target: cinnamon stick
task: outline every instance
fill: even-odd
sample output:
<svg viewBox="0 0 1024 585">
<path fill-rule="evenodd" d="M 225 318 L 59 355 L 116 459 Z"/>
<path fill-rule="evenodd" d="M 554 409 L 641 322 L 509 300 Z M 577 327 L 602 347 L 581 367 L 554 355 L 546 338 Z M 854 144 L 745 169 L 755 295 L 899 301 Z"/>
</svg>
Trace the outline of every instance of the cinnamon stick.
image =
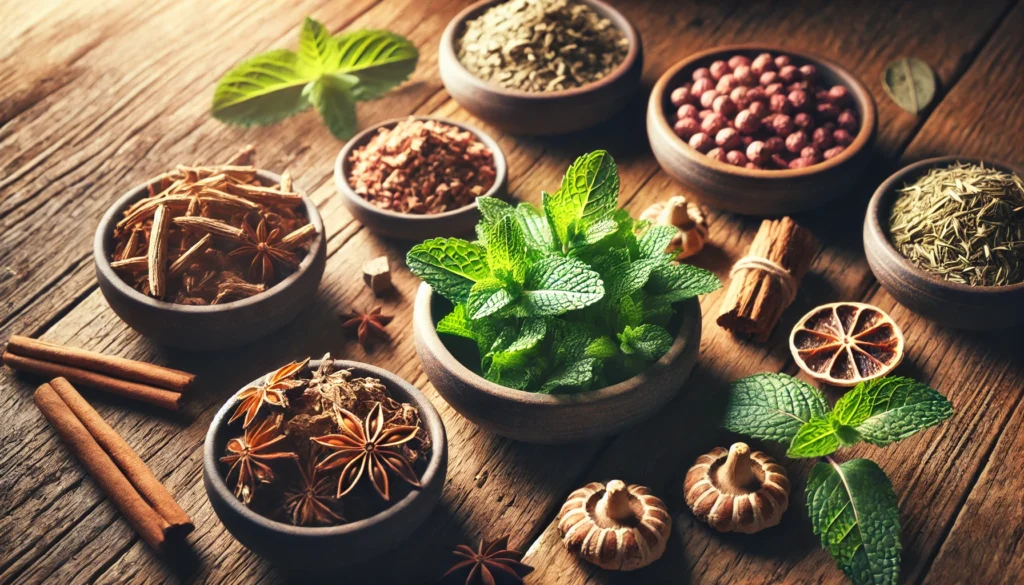
<svg viewBox="0 0 1024 585">
<path fill-rule="evenodd" d="M 817 250 L 817 242 L 811 233 L 788 217 L 778 220 L 767 220 L 763 221 L 746 255 L 736 266 L 717 321 L 720 326 L 737 334 L 750 335 L 760 342 L 766 341 L 784 311 L 794 300 L 796 288 L 809 269 Z"/>
<path fill-rule="evenodd" d="M 45 342 L 14 334 L 8 341 L 7 351 L 13 354 L 80 368 L 86 370 L 105 374 L 118 378 L 180 392 L 187 390 L 193 383 L 195 376 L 186 372 L 157 365 L 70 347 Z"/>
<path fill-rule="evenodd" d="M 114 429 L 108 425 L 96 411 L 65 378 L 56 378 L 48 384 L 84 426 L 96 441 L 110 457 L 139 494 L 164 520 L 170 527 L 165 533 L 172 530 L 182 536 L 192 531 L 194 526 L 190 518 L 137 454 Z"/>
<path fill-rule="evenodd" d="M 170 526 L 139 494 L 110 457 L 71 410 L 48 383 L 38 388 L 34 395 L 34 402 L 44 416 L 54 428 L 63 441 L 120 511 L 144 541 L 156 550 L 162 551 L 166 538 L 165 532 Z"/>
<path fill-rule="evenodd" d="M 174 411 L 180 410 L 181 393 L 135 382 L 120 379 L 75 367 L 13 354 L 8 351 L 3 354 L 3 363 L 11 368 L 52 378 L 62 377 L 74 383 L 151 404 Z"/>
</svg>

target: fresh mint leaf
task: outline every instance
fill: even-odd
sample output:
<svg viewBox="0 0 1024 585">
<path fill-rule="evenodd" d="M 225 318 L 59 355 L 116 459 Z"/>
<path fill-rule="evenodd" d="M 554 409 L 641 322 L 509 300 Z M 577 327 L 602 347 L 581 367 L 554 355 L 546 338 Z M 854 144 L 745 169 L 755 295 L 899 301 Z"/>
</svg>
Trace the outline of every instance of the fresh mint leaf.
<svg viewBox="0 0 1024 585">
<path fill-rule="evenodd" d="M 581 156 L 571 165 L 564 176 L 559 190 L 553 194 L 543 193 L 542 198 L 545 213 L 559 242 L 566 246 L 570 243 L 570 225 L 577 224 L 577 231 L 611 216 L 617 206 L 619 187 L 618 171 L 614 161 L 607 151 L 599 150 Z"/>
<path fill-rule="evenodd" d="M 524 285 L 523 306 L 535 316 L 559 315 L 569 311 L 583 308 L 600 300 L 604 294 L 603 284 L 598 273 L 591 270 L 583 263 L 575 259 L 553 256 L 541 260 L 531 265 L 527 271 Z"/>
<path fill-rule="evenodd" d="M 307 86 L 306 91 L 308 100 L 318 111 L 331 132 L 335 137 L 344 140 L 351 138 L 357 127 L 355 103 L 351 91 L 353 85 L 352 80 L 330 74 L 324 74 L 316 81 Z"/>
<path fill-rule="evenodd" d="M 953 413 L 952 406 L 945 397 L 927 385 L 907 377 L 885 377 L 860 383 L 837 401 L 831 417 L 839 423 L 854 428 L 865 442 L 880 446 L 884 446 L 903 439 L 948 419 Z"/>
<path fill-rule="evenodd" d="M 465 304 L 459 304 L 454 307 L 453 311 L 441 319 L 436 326 L 437 333 L 460 336 L 475 341 L 482 355 L 488 351 L 498 337 L 498 331 L 491 322 L 485 319 L 471 320 Z"/>
<path fill-rule="evenodd" d="M 636 327 L 643 323 L 643 310 L 642 306 L 638 304 L 629 296 L 624 296 L 613 302 L 613 309 L 616 319 L 616 330 L 619 331 L 629 327 Z"/>
<path fill-rule="evenodd" d="M 409 269 L 440 294 L 454 303 L 466 302 L 473 284 L 491 275 L 485 259 L 486 253 L 484 247 L 456 238 L 435 238 L 414 246 L 408 253 L 406 259 Z"/>
<path fill-rule="evenodd" d="M 516 210 L 510 204 L 496 197 L 490 196 L 483 196 L 476 199 L 477 204 L 481 214 L 481 224 L 490 227 L 506 216 L 513 215 Z"/>
<path fill-rule="evenodd" d="M 519 293 L 516 286 L 503 280 L 492 277 L 487 277 L 474 284 L 470 291 L 466 304 L 470 318 L 474 320 L 490 316 L 513 302 Z"/>
<path fill-rule="evenodd" d="M 655 298 L 645 298 L 642 303 L 643 308 L 642 313 L 642 317 L 643 322 L 658 324 L 664 326 L 669 322 L 674 312 L 672 304 L 663 299 Z"/>
<path fill-rule="evenodd" d="M 619 226 L 612 218 L 604 218 L 584 227 L 583 231 L 578 233 L 576 238 L 570 247 L 576 248 L 596 244 L 617 232 Z"/>
<path fill-rule="evenodd" d="M 515 215 L 521 226 L 529 248 L 539 251 L 550 251 L 554 249 L 554 239 L 547 219 L 541 211 L 529 203 L 521 203 L 515 209 Z"/>
<path fill-rule="evenodd" d="M 617 345 L 610 337 L 602 336 L 591 341 L 586 348 L 583 356 L 592 358 L 605 359 L 613 357 L 617 354 L 619 350 Z"/>
<path fill-rule="evenodd" d="M 356 127 L 354 101 L 374 99 L 405 80 L 414 69 L 419 53 L 407 39 L 386 31 L 357 31 L 331 36 L 322 24 L 311 18 L 304 21 L 300 34 L 298 53 L 284 49 L 277 49 L 245 60 L 222 77 L 215 88 L 212 109 L 213 116 L 224 122 L 246 126 L 272 124 L 307 109 L 315 105 L 334 135 L 343 139 L 350 137 Z"/>
<path fill-rule="evenodd" d="M 661 326 L 650 324 L 644 324 L 637 327 L 627 327 L 618 336 L 621 343 L 620 348 L 623 353 L 630 355 L 638 355 L 647 361 L 656 361 L 671 348 L 673 341 L 673 336 Z"/>
<path fill-rule="evenodd" d="M 889 479 L 874 462 L 864 459 L 855 459 L 841 464 L 831 462 L 819 463 L 813 468 L 807 486 L 807 505 L 814 532 L 821 537 L 822 546 L 830 552 L 839 566 L 856 585 L 894 585 L 898 582 L 901 550 L 898 502 Z"/>
<path fill-rule="evenodd" d="M 666 249 L 671 243 L 673 239 L 680 231 L 673 226 L 659 225 L 655 225 L 647 229 L 642 235 L 639 240 L 639 244 L 640 254 L 642 258 L 657 259 L 667 262 L 670 258 L 666 253 Z"/>
<path fill-rule="evenodd" d="M 712 272 L 686 264 L 663 264 L 653 270 L 648 281 L 645 286 L 645 291 L 652 296 L 666 302 L 674 303 L 701 295 L 707 294 L 721 288 L 721 282 Z"/>
<path fill-rule="evenodd" d="M 661 264 L 659 260 L 645 259 L 624 265 L 616 266 L 607 272 L 605 278 L 607 295 L 609 299 L 617 299 L 630 294 L 644 287 L 653 273 Z"/>
<path fill-rule="evenodd" d="M 829 418 L 815 417 L 802 425 L 796 433 L 786 454 L 792 458 L 809 458 L 822 457 L 833 453 L 840 447 L 840 441 L 832 422 Z"/>
<path fill-rule="evenodd" d="M 551 393 L 560 388 L 575 387 L 582 390 L 586 389 L 594 379 L 594 370 L 598 363 L 598 359 L 585 358 L 560 367 L 555 372 L 540 388 L 539 393 Z"/>
<path fill-rule="evenodd" d="M 497 274 L 508 274 L 516 283 L 522 283 L 525 277 L 526 269 L 526 241 L 521 227 L 516 219 L 509 214 L 496 221 L 492 227 L 487 231 L 487 261 L 492 273 Z"/>
<path fill-rule="evenodd" d="M 823 418 L 829 411 L 829 405 L 823 394 L 815 388 L 786 374 L 764 373 L 737 380 L 730 385 L 728 404 L 724 419 L 723 426 L 731 431 L 748 435 L 755 438 L 783 442 L 791 442 L 801 427 L 813 418 Z"/>
</svg>

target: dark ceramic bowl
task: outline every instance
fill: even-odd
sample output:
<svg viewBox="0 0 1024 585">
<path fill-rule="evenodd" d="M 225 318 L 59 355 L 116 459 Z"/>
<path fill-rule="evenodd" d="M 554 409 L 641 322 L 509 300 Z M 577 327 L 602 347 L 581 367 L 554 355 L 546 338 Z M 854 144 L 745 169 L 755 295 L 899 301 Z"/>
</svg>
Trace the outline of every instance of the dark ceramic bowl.
<svg viewBox="0 0 1024 585">
<path fill-rule="evenodd" d="M 233 397 L 216 414 L 208 430 L 203 451 L 203 481 L 207 495 L 218 517 L 237 540 L 260 556 L 279 566 L 296 570 L 327 569 L 353 564 L 379 556 L 396 547 L 422 524 L 439 501 L 446 477 L 448 459 L 446 433 L 440 417 L 428 399 L 416 388 L 391 372 L 363 363 L 335 359 L 337 368 L 351 368 L 356 376 L 371 376 L 380 379 L 399 402 L 407 402 L 416 406 L 433 445 L 425 469 L 420 478 L 421 488 L 412 490 L 385 510 L 368 518 L 333 527 L 299 527 L 266 518 L 243 505 L 224 481 L 224 471 L 219 461 L 229 439 L 239 434 L 238 424 L 232 429 L 227 422 L 238 403 Z M 319 360 L 308 364 L 313 370 L 319 366 Z"/>
<path fill-rule="evenodd" d="M 130 205 L 148 195 L 147 188 L 155 179 L 132 189 L 109 208 L 97 227 L 93 249 L 96 276 L 103 295 L 115 313 L 133 329 L 161 344 L 188 350 L 212 350 L 242 345 L 265 336 L 281 328 L 297 316 L 300 311 L 310 303 L 315 295 L 324 271 L 326 262 L 326 240 L 323 222 L 313 202 L 304 196 L 304 210 L 318 232 L 296 271 L 263 293 L 244 299 L 218 305 L 192 306 L 163 301 L 149 297 L 131 287 L 109 265 L 116 244 L 113 237 L 114 227 Z M 264 185 L 279 184 L 280 176 L 266 171 L 258 171 L 257 176 Z"/>
<path fill-rule="evenodd" d="M 482 0 L 466 8 L 452 19 L 442 35 L 439 52 L 439 70 L 442 81 L 449 94 L 464 108 L 479 118 L 505 132 L 516 135 L 558 135 L 585 129 L 610 118 L 624 107 L 639 87 L 643 65 L 642 46 L 639 33 L 627 18 L 608 4 L 600 0 L 582 0 L 625 34 L 629 42 L 629 49 L 623 63 L 605 77 L 582 87 L 552 92 L 529 92 L 505 88 L 476 77 L 463 66 L 457 57 L 456 42 L 462 33 L 466 22 L 505 0 Z"/>
<path fill-rule="evenodd" d="M 697 53 L 675 64 L 657 81 L 649 99 L 647 115 L 647 131 L 652 150 L 662 169 L 689 189 L 704 203 L 715 208 L 735 213 L 764 216 L 779 216 L 819 207 L 845 194 L 857 182 L 870 159 L 877 131 L 876 104 L 867 89 L 856 77 L 836 63 L 824 58 L 791 50 L 757 45 L 736 45 L 715 48 Z M 674 109 L 668 97 L 674 89 L 689 79 L 695 69 L 708 66 L 713 61 L 740 54 L 753 58 L 762 52 L 783 53 L 792 57 L 795 64 L 811 64 L 816 67 L 824 86 L 842 85 L 848 88 L 861 124 L 860 129 L 852 144 L 835 158 L 801 169 L 771 170 L 749 169 L 714 160 L 691 147 L 674 132 L 669 121 Z"/>
<path fill-rule="evenodd" d="M 930 169 L 955 162 L 980 163 L 1024 177 L 1024 170 L 1007 164 L 969 157 L 946 156 L 921 161 L 903 168 L 891 176 L 877 188 L 868 206 L 863 231 L 864 249 L 870 268 L 881 285 L 900 303 L 912 311 L 940 324 L 960 329 L 985 330 L 1010 327 L 1024 322 L 1024 283 L 1005 286 L 978 287 L 949 282 L 918 267 L 897 251 L 891 243 L 888 228 L 888 219 L 897 189 L 916 180 Z"/>
<path fill-rule="evenodd" d="M 700 344 L 701 316 L 699 304 L 695 298 L 680 304 L 680 317 L 675 340 L 668 352 L 644 373 L 610 387 L 574 394 L 541 394 L 512 389 L 490 382 L 468 368 L 455 357 L 436 332 L 436 323 L 450 308 L 450 304 L 422 283 L 415 300 L 414 321 L 415 346 L 424 371 L 440 395 L 457 411 L 473 423 L 493 433 L 520 441 L 548 444 L 578 442 L 613 435 L 652 416 L 673 398 L 683 386 L 695 364 Z"/>
<path fill-rule="evenodd" d="M 370 141 L 380 128 L 392 128 L 406 117 L 382 122 L 366 129 L 347 142 L 338 155 L 334 168 L 335 184 L 342 197 L 342 203 L 357 220 L 375 233 L 398 239 L 419 241 L 436 237 L 453 236 L 471 232 L 479 219 L 479 209 L 475 202 L 460 208 L 436 214 L 409 214 L 382 209 L 355 193 L 349 184 L 350 158 L 352 152 Z M 508 191 L 508 178 L 507 165 L 503 152 L 495 140 L 485 133 L 469 125 L 440 118 L 414 116 L 419 120 L 435 120 L 473 133 L 493 154 L 496 175 L 494 185 L 483 195 L 504 198 Z"/>
</svg>

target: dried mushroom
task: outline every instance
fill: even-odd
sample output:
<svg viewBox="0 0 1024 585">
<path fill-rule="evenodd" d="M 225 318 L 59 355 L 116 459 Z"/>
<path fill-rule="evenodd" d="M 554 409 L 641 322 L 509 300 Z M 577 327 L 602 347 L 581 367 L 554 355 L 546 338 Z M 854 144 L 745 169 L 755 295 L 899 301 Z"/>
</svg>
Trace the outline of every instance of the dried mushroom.
<svg viewBox="0 0 1024 585">
<path fill-rule="evenodd" d="M 729 450 L 719 447 L 699 457 L 686 476 L 684 490 L 687 504 L 698 519 L 707 523 L 720 532 L 730 532 L 753 533 L 778 524 L 788 505 L 790 485 L 785 469 L 771 458 L 762 452 L 750 452 L 749 446 L 744 443 L 734 443 Z"/>
<path fill-rule="evenodd" d="M 640 219 L 648 221 L 655 225 L 666 225 L 678 228 L 678 233 L 667 247 L 666 252 L 676 254 L 676 261 L 695 255 L 703 248 L 708 232 L 706 211 L 703 207 L 689 201 L 683 196 L 673 196 L 666 202 L 653 204 L 641 214 Z"/>
<path fill-rule="evenodd" d="M 646 566 L 658 559 L 664 553 L 672 522 L 665 504 L 645 487 L 636 485 L 627 486 L 621 480 L 612 480 L 606 485 L 595 481 L 573 492 L 561 509 L 559 516 L 559 530 L 568 551 L 604 569 L 629 571 Z"/>
</svg>

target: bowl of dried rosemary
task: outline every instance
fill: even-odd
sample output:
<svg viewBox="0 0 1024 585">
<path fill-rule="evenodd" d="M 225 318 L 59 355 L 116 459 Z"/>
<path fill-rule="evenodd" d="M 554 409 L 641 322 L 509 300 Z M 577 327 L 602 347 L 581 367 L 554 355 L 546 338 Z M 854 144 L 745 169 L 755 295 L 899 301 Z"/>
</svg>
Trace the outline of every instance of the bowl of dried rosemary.
<svg viewBox="0 0 1024 585">
<path fill-rule="evenodd" d="M 323 223 L 314 203 L 293 187 L 291 178 L 251 167 L 252 150 L 245 150 L 224 166 L 180 166 L 132 189 L 113 204 L 97 226 L 93 250 L 95 269 L 100 289 L 114 312 L 132 328 L 161 344 L 189 350 L 220 349 L 244 344 L 272 333 L 291 321 L 314 298 L 326 265 L 326 241 Z"/>
<path fill-rule="evenodd" d="M 865 253 L 871 269 L 881 285 L 900 303 L 916 313 L 941 324 L 960 329 L 983 330 L 1011 327 L 1024 321 L 1024 171 L 1012 165 L 968 157 L 946 156 L 917 162 L 898 171 L 879 186 L 869 203 L 863 230 Z"/>
<path fill-rule="evenodd" d="M 409 116 L 384 121 L 365 129 L 346 143 L 335 160 L 334 173 L 335 185 L 347 210 L 362 224 L 375 233 L 398 239 L 415 240 L 469 233 L 480 217 L 476 199 L 483 196 L 506 197 L 508 189 L 507 164 L 503 153 L 496 141 L 485 133 L 467 124 L 426 116 Z"/>
<path fill-rule="evenodd" d="M 640 36 L 633 24 L 619 11 L 601 0 L 483 0 L 469 6 L 450 21 L 441 38 L 438 59 L 441 80 L 449 93 L 461 106 L 482 120 L 508 133 L 519 135 L 557 135 L 578 131 L 606 121 L 625 107 L 640 85 L 643 61 Z"/>
<path fill-rule="evenodd" d="M 247 384 L 225 403 L 212 420 L 204 446 L 203 485 L 216 515 L 239 542 L 272 563 L 285 568 L 317 572 L 368 561 L 398 546 L 426 520 L 439 501 L 447 473 L 447 440 L 442 420 L 428 399 L 411 384 L 391 372 L 364 363 L 331 359 L 329 354 L 319 361 L 301 360 L 286 365 Z"/>
</svg>

